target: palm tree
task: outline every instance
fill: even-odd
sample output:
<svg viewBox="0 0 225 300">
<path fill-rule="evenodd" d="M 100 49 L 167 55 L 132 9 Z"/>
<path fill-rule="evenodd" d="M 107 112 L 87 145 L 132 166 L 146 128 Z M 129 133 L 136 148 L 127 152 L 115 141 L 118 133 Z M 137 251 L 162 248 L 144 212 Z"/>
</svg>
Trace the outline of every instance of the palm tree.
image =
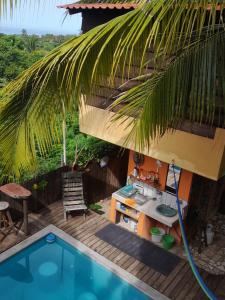
<svg viewBox="0 0 225 300">
<path fill-rule="evenodd" d="M 34 165 L 36 148 L 44 153 L 51 145 L 57 135 L 57 116 L 62 113 L 62 98 L 65 110 L 72 112 L 80 103 L 81 95 L 87 95 L 93 92 L 100 85 L 114 85 L 117 74 L 121 77 L 121 85 L 130 80 L 138 82 L 133 88 L 123 94 L 113 103 L 113 107 L 124 104 L 115 117 L 123 122 L 126 116 L 135 116 L 131 124 L 130 137 L 135 138 L 137 144 L 141 147 L 149 145 L 151 139 L 162 135 L 168 130 L 174 129 L 185 120 L 192 122 L 206 123 L 213 126 L 224 126 L 225 97 L 224 93 L 225 83 L 225 45 L 224 12 L 225 0 L 205 0 L 154 0 L 148 1 L 142 0 L 136 9 L 95 28 L 84 34 L 70 40 L 54 50 L 27 70 L 2 90 L 2 97 L 0 115 L 0 130 L 1 134 L 0 145 L 1 156 L 5 172 L 13 173 L 19 176 L 21 171 Z M 134 64 L 139 66 L 138 73 L 134 74 L 131 69 Z M 153 62 L 155 68 L 149 71 Z M 0 3 L 8 2 L 3 0 Z"/>
<path fill-rule="evenodd" d="M 25 36 L 24 40 L 24 44 L 25 48 L 28 52 L 32 52 L 36 50 L 37 48 L 38 40 L 38 36 L 34 35 L 28 36 L 29 35 Z"/>
</svg>

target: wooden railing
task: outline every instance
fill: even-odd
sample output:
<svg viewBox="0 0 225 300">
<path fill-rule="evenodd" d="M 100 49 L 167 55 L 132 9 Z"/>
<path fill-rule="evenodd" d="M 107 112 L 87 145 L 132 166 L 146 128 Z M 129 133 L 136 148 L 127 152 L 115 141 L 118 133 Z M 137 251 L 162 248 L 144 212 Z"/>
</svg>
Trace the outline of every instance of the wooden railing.
<svg viewBox="0 0 225 300">
<path fill-rule="evenodd" d="M 85 199 L 88 204 L 97 202 L 109 196 L 116 190 L 126 183 L 126 178 L 128 162 L 128 153 L 125 151 L 121 156 L 112 158 L 110 159 L 107 167 L 101 168 L 98 163 L 94 161 L 90 163 L 84 171 L 83 177 L 84 183 L 84 193 Z M 53 203 L 62 199 L 62 173 L 72 169 L 66 166 L 32 179 L 26 182 L 22 185 L 31 191 L 32 195 L 28 202 L 29 212 L 36 212 L 43 208 L 48 206 Z M 0 196 L 0 200 L 4 200 L 9 202 L 13 218 L 18 220 L 22 215 L 22 203 L 20 200 L 12 199 L 2 194 Z"/>
</svg>

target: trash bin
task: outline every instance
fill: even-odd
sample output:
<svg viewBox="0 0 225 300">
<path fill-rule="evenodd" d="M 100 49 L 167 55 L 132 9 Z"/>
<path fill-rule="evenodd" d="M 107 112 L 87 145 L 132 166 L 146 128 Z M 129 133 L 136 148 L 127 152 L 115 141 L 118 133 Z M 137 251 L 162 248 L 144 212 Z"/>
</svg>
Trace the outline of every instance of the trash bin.
<svg viewBox="0 0 225 300">
<path fill-rule="evenodd" d="M 156 227 L 152 227 L 150 231 L 152 237 L 152 241 L 158 243 L 160 243 L 162 239 L 162 237 L 165 233 L 164 229 Z"/>
</svg>

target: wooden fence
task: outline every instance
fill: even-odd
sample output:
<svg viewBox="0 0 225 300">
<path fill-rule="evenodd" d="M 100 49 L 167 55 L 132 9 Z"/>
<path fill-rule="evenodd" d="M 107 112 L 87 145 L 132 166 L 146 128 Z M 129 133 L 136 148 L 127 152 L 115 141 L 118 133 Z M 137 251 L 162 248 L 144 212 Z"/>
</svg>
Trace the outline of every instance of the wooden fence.
<svg viewBox="0 0 225 300">
<path fill-rule="evenodd" d="M 122 156 L 109 159 L 108 167 L 101 168 L 98 163 L 93 160 L 84 171 L 83 177 L 84 183 L 84 195 L 87 203 L 94 203 L 109 196 L 126 183 L 126 179 L 128 160 L 128 153 L 125 151 Z M 29 205 L 29 211 L 36 212 L 42 208 L 62 199 L 62 173 L 68 171 L 70 167 L 66 166 L 53 171 L 28 181 L 23 184 L 24 187 L 32 191 L 32 195 L 28 201 Z M 22 201 L 20 200 L 12 199 L 2 194 L 1 193 L 0 199 L 3 200 L 8 201 L 14 218 L 20 218 L 22 211 Z M 45 187 L 40 188 L 44 182 Z M 39 187 L 36 190 L 35 187 Z"/>
<path fill-rule="evenodd" d="M 126 151 L 119 157 L 110 159 L 107 167 L 101 168 L 96 162 L 92 162 L 88 167 L 84 174 L 84 187 L 85 197 L 88 203 L 94 203 L 111 196 L 112 193 L 117 190 L 121 187 L 126 184 L 127 173 L 128 163 L 128 151 Z"/>
<path fill-rule="evenodd" d="M 28 199 L 28 205 L 29 211 L 35 212 L 48 205 L 61 199 L 62 193 L 62 187 L 61 189 L 62 183 L 61 176 L 62 172 L 68 171 L 68 167 L 62 167 L 58 169 L 32 179 L 22 184 L 26 188 L 32 192 L 32 196 Z M 3 194 L 1 194 L 0 199 L 2 200 L 9 201 L 10 207 L 13 217 L 17 219 L 21 217 L 22 211 L 22 201 L 20 200 L 10 198 Z M 40 185 L 40 183 L 46 183 L 46 187 L 35 189 L 35 184 L 38 188 Z"/>
</svg>

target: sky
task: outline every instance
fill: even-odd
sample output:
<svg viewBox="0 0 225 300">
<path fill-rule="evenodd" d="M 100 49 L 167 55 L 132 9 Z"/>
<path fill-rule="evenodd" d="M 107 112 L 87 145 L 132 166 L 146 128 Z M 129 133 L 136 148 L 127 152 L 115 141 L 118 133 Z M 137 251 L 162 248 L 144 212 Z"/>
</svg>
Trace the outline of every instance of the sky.
<svg viewBox="0 0 225 300">
<path fill-rule="evenodd" d="M 36 0 L 32 0 L 30 5 L 24 5 L 23 7 L 15 9 L 11 18 L 9 14 L 0 20 L 0 33 L 11 34 L 17 34 L 21 33 L 22 29 L 26 29 L 28 34 L 36 34 L 41 35 L 49 33 L 50 34 L 79 34 L 81 27 L 81 14 L 69 15 L 64 20 L 65 14 L 66 9 L 60 9 L 55 6 L 58 4 L 64 4 L 73 3 L 76 1 L 70 0 L 57 0 L 59 1 L 51 0 L 41 0 L 38 8 L 35 4 Z"/>
</svg>

